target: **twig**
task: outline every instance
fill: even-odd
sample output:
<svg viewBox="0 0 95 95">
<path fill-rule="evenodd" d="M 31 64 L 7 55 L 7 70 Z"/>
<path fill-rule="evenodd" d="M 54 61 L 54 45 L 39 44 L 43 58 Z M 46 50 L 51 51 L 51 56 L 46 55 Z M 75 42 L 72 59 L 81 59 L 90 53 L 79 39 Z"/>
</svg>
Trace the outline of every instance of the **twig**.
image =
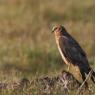
<svg viewBox="0 0 95 95">
<path fill-rule="evenodd" d="M 93 70 L 90 70 L 90 71 L 87 76 L 83 83 L 81 85 L 78 89 L 77 94 L 75 95 L 79 95 L 78 94 L 84 85 L 86 81 L 87 81 L 90 76 L 91 78 L 91 76 L 93 72 Z"/>
</svg>

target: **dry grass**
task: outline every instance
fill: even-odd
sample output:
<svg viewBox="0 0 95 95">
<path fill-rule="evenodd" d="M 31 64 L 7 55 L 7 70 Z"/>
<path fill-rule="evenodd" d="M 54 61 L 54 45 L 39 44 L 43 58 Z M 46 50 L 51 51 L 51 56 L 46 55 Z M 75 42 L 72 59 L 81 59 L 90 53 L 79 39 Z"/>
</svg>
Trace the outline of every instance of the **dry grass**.
<svg viewBox="0 0 95 95">
<path fill-rule="evenodd" d="M 15 73 L 11 76 L 15 78 L 6 78 L 6 76 L 3 76 L 1 81 L 0 82 L 0 95 L 6 95 L 7 92 L 7 95 L 90 95 L 95 95 L 93 94 L 94 92 L 94 88 L 92 88 L 92 86 L 94 87 L 93 84 L 90 84 L 90 89 L 91 87 L 90 92 L 90 94 L 89 93 L 89 91 L 86 90 L 84 86 L 81 88 L 81 92 L 78 94 L 77 93 L 79 86 L 80 88 L 81 83 L 78 82 L 73 76 L 73 75 L 65 71 L 64 71 L 60 74 L 55 75 L 51 76 L 41 76 L 39 77 L 37 76 L 32 79 L 30 77 L 29 79 L 24 77 L 21 77 L 23 76 L 15 71 L 11 72 L 13 73 L 13 72 Z"/>
</svg>

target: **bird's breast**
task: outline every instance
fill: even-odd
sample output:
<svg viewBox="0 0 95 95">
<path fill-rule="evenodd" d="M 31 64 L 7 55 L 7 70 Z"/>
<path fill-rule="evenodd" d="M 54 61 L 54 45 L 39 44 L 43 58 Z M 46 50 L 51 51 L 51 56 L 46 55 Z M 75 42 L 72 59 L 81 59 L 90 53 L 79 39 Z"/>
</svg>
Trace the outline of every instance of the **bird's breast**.
<svg viewBox="0 0 95 95">
<path fill-rule="evenodd" d="M 58 39 L 56 39 L 56 43 L 59 51 L 64 62 L 68 65 L 70 65 L 70 61 L 69 63 L 67 59 L 64 55 L 64 51 L 63 53 L 61 49 L 63 47 L 60 47 Z"/>
</svg>

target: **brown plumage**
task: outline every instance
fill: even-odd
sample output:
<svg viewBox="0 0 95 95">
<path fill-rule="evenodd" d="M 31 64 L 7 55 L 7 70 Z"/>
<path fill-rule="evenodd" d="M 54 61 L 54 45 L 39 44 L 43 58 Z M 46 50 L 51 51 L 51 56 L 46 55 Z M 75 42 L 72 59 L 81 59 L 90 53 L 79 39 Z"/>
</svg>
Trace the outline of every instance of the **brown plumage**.
<svg viewBox="0 0 95 95">
<path fill-rule="evenodd" d="M 86 53 L 85 53 L 79 44 L 66 30 L 63 26 L 59 25 L 60 26 L 55 26 L 53 29 L 53 31 L 55 35 L 56 42 L 60 53 L 62 57 L 62 58 L 66 64 L 70 67 L 70 65 L 77 66 L 81 74 L 83 81 L 84 81 L 86 77 L 85 74 L 88 74 L 92 68 L 91 68 L 87 59 Z M 95 81 L 93 77 L 95 77 L 95 72 L 93 71 L 91 78 L 94 83 L 95 83 Z M 86 85 L 87 87 L 87 82 Z"/>
</svg>

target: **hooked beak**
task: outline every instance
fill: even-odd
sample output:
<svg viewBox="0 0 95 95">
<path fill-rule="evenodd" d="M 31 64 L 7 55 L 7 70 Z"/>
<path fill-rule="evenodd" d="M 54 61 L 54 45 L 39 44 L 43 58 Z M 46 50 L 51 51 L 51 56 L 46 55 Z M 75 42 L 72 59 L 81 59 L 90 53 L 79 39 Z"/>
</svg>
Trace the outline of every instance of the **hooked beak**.
<svg viewBox="0 0 95 95">
<path fill-rule="evenodd" d="M 54 26 L 52 29 L 52 34 L 56 29 Z"/>
<path fill-rule="evenodd" d="M 55 31 L 53 30 L 50 32 L 53 33 Z"/>
</svg>

